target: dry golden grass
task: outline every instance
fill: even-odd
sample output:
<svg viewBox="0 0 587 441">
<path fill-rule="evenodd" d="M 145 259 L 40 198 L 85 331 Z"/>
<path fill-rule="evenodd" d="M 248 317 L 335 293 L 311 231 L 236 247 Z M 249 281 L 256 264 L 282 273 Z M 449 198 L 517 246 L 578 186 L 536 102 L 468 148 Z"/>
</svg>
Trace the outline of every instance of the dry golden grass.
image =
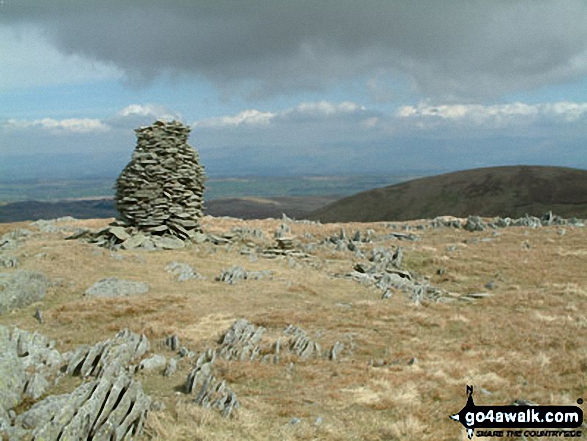
<svg viewBox="0 0 587 441">
<path fill-rule="evenodd" d="M 153 350 L 171 356 L 157 342 L 171 333 L 178 333 L 182 344 L 197 352 L 215 344 L 235 319 L 242 317 L 267 328 L 267 339 L 275 339 L 288 323 L 301 326 L 326 349 L 338 340 L 346 345 L 338 362 L 316 359 L 301 361 L 285 355 L 279 364 L 219 362 L 215 370 L 237 394 L 241 404 L 237 417 L 226 421 L 215 412 L 197 408 L 180 390 L 191 367 L 184 360 L 175 375 L 166 379 L 156 372 L 138 374 L 147 392 L 166 405 L 166 410 L 150 412 L 144 439 L 163 440 L 358 440 L 464 440 L 462 427 L 447 417 L 465 405 L 465 384 L 476 386 L 476 404 L 507 404 L 520 397 L 543 404 L 573 404 L 587 393 L 587 229 L 565 227 L 566 235 L 558 235 L 559 226 L 538 229 L 510 228 L 493 237 L 491 232 L 472 233 L 447 228 L 416 231 L 422 240 L 378 242 L 367 246 L 405 247 L 405 267 L 431 279 L 432 283 L 455 293 L 485 292 L 484 284 L 492 279 L 496 285 L 492 297 L 471 303 L 429 303 L 416 307 L 398 292 L 390 300 L 381 300 L 379 291 L 332 275 L 350 271 L 356 259 L 353 253 L 320 248 L 312 259 L 292 265 L 285 259 L 259 259 L 253 262 L 239 252 L 241 246 L 223 247 L 204 243 L 185 250 L 157 252 L 119 251 L 119 260 L 108 251 L 77 241 L 63 241 L 63 235 L 35 235 L 17 251 L 22 269 L 42 270 L 54 283 L 43 302 L 0 317 L 0 323 L 39 331 L 56 340 L 61 351 L 80 344 L 98 342 L 126 327 L 149 336 Z M 90 299 L 81 294 L 98 279 L 111 276 L 147 282 L 151 289 L 147 295 L 115 299 Z M 204 217 L 203 226 L 208 233 L 224 233 L 235 227 L 261 228 L 268 238 L 256 242 L 272 246 L 272 234 L 281 222 L 276 220 L 242 221 L 235 219 Z M 250 270 L 271 270 L 274 277 L 229 285 L 213 280 L 221 271 L 236 264 Z M 291 224 L 292 234 L 302 242 L 316 242 L 339 232 L 342 225 Z M 177 282 L 163 268 L 172 261 L 187 262 L 206 279 Z M 344 224 L 346 232 L 373 230 L 377 236 L 390 233 L 384 224 Z M 105 226 L 109 220 L 92 220 L 71 223 L 94 228 Z M 32 316 L 37 305 L 43 312 L 45 323 L 41 325 Z M 0 225 L 0 234 L 26 224 Z M 381 360 L 380 367 L 371 366 L 371 360 Z M 447 269 L 443 276 L 435 273 L 440 267 Z M 298 424 L 289 424 L 293 417 L 302 419 Z M 447 251 L 447 245 L 456 245 L 456 251 Z"/>
</svg>

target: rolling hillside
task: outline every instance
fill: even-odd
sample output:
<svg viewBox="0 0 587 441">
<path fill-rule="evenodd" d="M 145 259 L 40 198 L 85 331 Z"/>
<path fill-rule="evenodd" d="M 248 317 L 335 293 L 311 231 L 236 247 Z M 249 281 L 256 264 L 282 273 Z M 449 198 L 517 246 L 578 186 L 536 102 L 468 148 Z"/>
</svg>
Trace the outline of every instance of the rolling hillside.
<svg viewBox="0 0 587 441">
<path fill-rule="evenodd" d="M 532 166 L 504 166 L 461 171 L 418 179 L 390 186 L 362 192 L 342 199 L 311 213 L 307 218 L 327 222 L 369 222 L 433 218 L 440 215 L 451 215 L 459 217 L 465 217 L 471 214 L 483 216 L 502 216 L 519 217 L 525 214 L 538 215 L 550 210 L 563 217 L 587 218 L 587 170 L 562 167 Z"/>
</svg>

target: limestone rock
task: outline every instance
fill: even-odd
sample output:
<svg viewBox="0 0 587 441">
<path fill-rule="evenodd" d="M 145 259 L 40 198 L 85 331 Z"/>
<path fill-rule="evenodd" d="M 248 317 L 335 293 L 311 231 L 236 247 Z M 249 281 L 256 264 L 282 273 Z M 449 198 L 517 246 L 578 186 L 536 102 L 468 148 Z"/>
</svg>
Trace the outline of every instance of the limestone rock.
<svg viewBox="0 0 587 441">
<path fill-rule="evenodd" d="M 284 334 L 290 336 L 289 341 L 289 350 L 303 359 L 307 358 L 314 354 L 320 356 L 321 354 L 321 348 L 319 344 L 311 340 L 303 329 L 289 324 L 284 331 Z"/>
<path fill-rule="evenodd" d="M 49 397 L 35 404 L 28 410 L 17 417 L 16 424 L 30 431 L 34 439 L 76 439 L 115 440 L 129 439 L 142 431 L 144 421 L 151 404 L 151 398 L 145 395 L 140 384 L 131 378 L 129 374 L 121 370 L 101 377 L 93 381 L 81 385 L 70 394 Z"/>
<path fill-rule="evenodd" d="M 115 277 L 101 279 L 85 291 L 85 295 L 103 297 L 123 297 L 148 293 L 149 287 L 145 282 L 138 282 L 119 279 Z"/>
<path fill-rule="evenodd" d="M 221 347 L 217 350 L 218 355 L 228 360 L 253 360 L 259 355 L 261 348 L 259 344 L 265 331 L 264 327 L 258 327 L 244 319 L 239 319 L 228 330 L 223 337 Z"/>
<path fill-rule="evenodd" d="M 66 371 L 67 375 L 80 375 L 84 377 L 100 375 L 104 369 L 109 366 L 117 366 L 123 368 L 128 367 L 130 362 L 144 355 L 150 348 L 149 342 L 145 336 L 130 332 L 129 330 L 123 330 L 116 334 L 115 338 L 111 340 L 106 340 L 98 343 L 93 346 L 84 345 L 72 352 L 67 354 L 68 361 Z"/>
<path fill-rule="evenodd" d="M 217 380 L 212 373 L 212 363 L 208 362 L 193 369 L 188 376 L 184 387 L 187 393 L 195 394 L 194 402 L 199 405 L 205 408 L 215 408 L 219 410 L 224 417 L 232 416 L 234 411 L 240 406 L 235 394 L 226 384 L 224 381 Z"/>
<path fill-rule="evenodd" d="M 44 298 L 48 284 L 46 277 L 43 273 L 34 271 L 16 271 L 7 273 L 0 273 L 0 314 L 3 314 L 10 310 L 27 306 Z"/>
</svg>

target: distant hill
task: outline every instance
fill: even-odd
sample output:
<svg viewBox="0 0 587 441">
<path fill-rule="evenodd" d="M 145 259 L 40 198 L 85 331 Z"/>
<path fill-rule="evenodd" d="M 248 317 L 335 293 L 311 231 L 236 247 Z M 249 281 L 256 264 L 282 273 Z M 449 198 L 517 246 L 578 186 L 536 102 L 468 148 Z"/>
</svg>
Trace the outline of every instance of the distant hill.
<svg viewBox="0 0 587 441">
<path fill-rule="evenodd" d="M 218 199 L 210 200 L 205 203 L 205 214 L 217 217 L 226 216 L 248 219 L 280 218 L 284 212 L 288 217 L 302 219 L 310 212 L 339 199 L 334 196 L 308 196 L 306 197 L 256 198 L 251 197 Z M 118 216 L 113 199 L 93 199 L 63 200 L 50 202 L 40 201 L 27 201 L 10 203 L 0 206 L 0 223 L 45 219 L 52 219 L 66 216 L 70 216 L 79 219 L 109 218 Z"/>
<path fill-rule="evenodd" d="M 562 167 L 536 166 L 505 166 L 475 169 L 422 178 L 386 187 L 370 190 L 346 197 L 309 214 L 307 218 L 324 222 L 373 222 L 433 218 L 440 215 L 451 215 L 464 218 L 470 214 L 490 217 L 497 216 L 519 217 L 525 214 L 540 215 L 549 210 L 560 216 L 587 218 L 587 170 Z"/>
</svg>

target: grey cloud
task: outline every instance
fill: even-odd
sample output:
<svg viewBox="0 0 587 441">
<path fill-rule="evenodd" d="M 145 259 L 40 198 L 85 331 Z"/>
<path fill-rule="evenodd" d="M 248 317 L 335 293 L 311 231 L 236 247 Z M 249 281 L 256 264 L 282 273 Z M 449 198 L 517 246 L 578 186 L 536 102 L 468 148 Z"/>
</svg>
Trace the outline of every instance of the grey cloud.
<svg viewBox="0 0 587 441">
<path fill-rule="evenodd" d="M 317 90 L 341 80 L 372 76 L 399 75 L 409 80 L 418 92 L 442 99 L 477 100 L 514 90 L 538 87 L 547 83 L 574 80 L 587 73 L 587 3 L 580 1 L 523 0 L 449 1 L 423 0 L 400 1 L 300 0 L 281 2 L 270 0 L 249 2 L 220 0 L 154 2 L 150 1 L 46 1 L 20 0 L 4 6 L 0 24 L 28 23 L 42 27 L 51 41 L 63 52 L 80 54 L 113 64 L 123 69 L 131 82 L 148 81 L 162 74 L 199 76 L 213 82 L 225 91 L 242 93 L 255 98 L 301 90 Z"/>
</svg>

